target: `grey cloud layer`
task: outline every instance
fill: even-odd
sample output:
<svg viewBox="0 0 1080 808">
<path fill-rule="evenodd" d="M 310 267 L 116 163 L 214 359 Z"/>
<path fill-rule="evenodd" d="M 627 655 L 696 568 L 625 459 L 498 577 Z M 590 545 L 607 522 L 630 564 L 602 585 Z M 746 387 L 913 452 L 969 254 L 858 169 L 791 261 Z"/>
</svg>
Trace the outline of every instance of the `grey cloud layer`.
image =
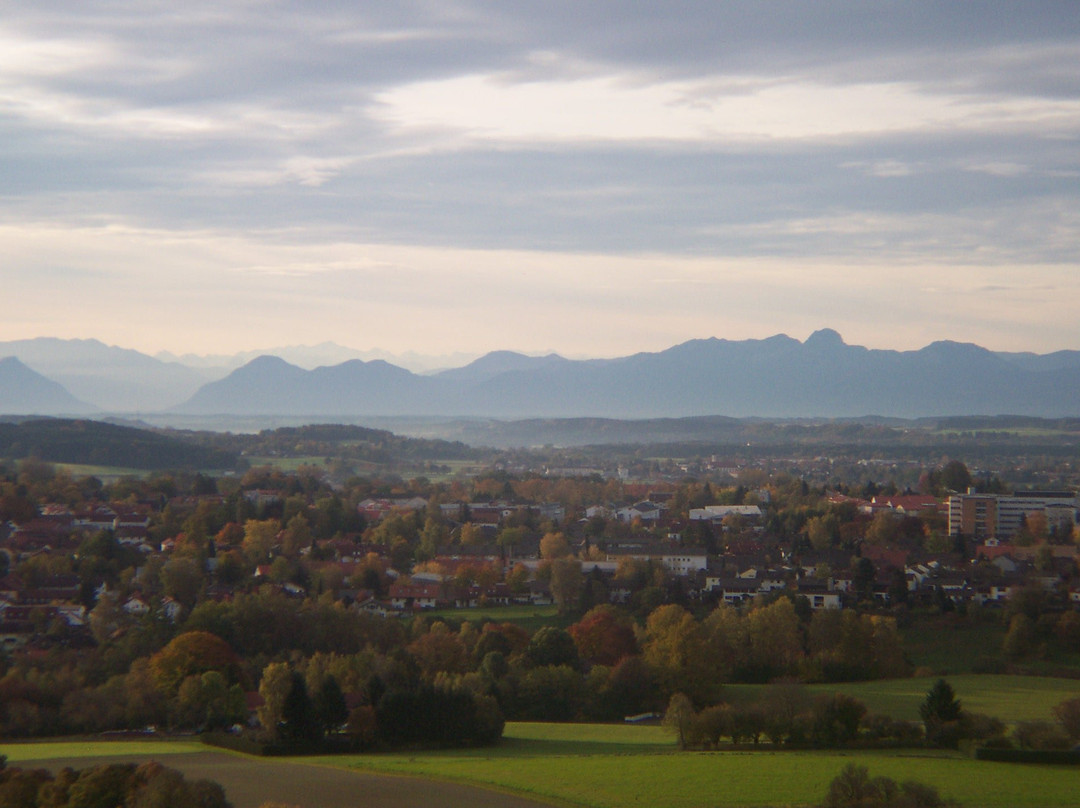
<svg viewBox="0 0 1080 808">
<path fill-rule="evenodd" d="M 618 254 L 892 260 L 898 263 L 1075 263 L 1080 234 L 1080 6 L 1074 2 L 802 2 L 384 2 L 69 2 L 0 3 L 0 222 L 127 223 L 147 229 L 289 234 L 291 243 L 364 242 L 409 245 Z M 475 98 L 445 98 L 448 109 L 424 117 L 403 90 L 429 85 L 436 98 L 467 76 L 513 115 L 523 87 L 555 102 L 533 122 L 499 130 L 499 109 L 468 111 Z M 554 134 L 544 129 L 544 113 L 557 116 L 559 93 L 584 105 L 610 98 L 619 120 Z M 894 94 L 900 110 L 878 132 L 862 117 L 852 89 Z M 766 108 L 770 89 L 825 100 L 805 113 L 823 125 L 801 132 L 790 110 Z M 658 136 L 638 115 L 650 104 L 686 117 L 683 129 Z M 747 118 L 748 133 L 741 132 L 725 104 Z"/>
</svg>

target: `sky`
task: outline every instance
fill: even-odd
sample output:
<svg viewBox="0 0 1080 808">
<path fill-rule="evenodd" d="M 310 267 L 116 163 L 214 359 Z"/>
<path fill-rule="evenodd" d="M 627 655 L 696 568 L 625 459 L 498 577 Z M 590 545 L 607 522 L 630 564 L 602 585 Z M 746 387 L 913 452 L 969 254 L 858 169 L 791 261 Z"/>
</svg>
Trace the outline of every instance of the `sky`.
<svg viewBox="0 0 1080 808">
<path fill-rule="evenodd" d="M 351 2 L 0 0 L 0 341 L 37 337 L 90 338 L 146 352 L 219 353 L 330 341 L 357 349 L 442 354 L 503 349 L 607 357 L 662 349 L 693 338 L 759 339 L 783 332 L 801 340 L 818 328 L 833 327 L 851 344 L 910 350 L 947 338 L 1011 352 L 1080 348 L 1080 3 L 883 0 L 651 2 L 407 0 Z"/>
</svg>

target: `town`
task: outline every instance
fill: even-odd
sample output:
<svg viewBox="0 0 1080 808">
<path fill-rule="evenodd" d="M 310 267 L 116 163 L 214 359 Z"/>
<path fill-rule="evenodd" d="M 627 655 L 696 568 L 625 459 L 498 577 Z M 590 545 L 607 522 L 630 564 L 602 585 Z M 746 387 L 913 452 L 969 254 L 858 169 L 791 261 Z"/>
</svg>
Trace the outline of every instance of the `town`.
<svg viewBox="0 0 1080 808">
<path fill-rule="evenodd" d="M 292 430 L 256 438 L 271 457 L 248 456 L 239 472 L 166 471 L 98 477 L 32 458 L 7 463 L 0 479 L 0 639 L 4 654 L 2 731 L 14 736 L 161 726 L 177 730 L 249 725 L 271 737 L 281 728 L 280 704 L 268 715 L 268 682 L 281 694 L 295 672 L 313 694 L 332 684 L 339 707 L 325 728 L 349 725 L 373 740 L 380 693 L 424 685 L 469 691 L 488 712 L 513 719 L 602 720 L 657 714 L 676 693 L 703 707 L 716 703 L 723 683 L 797 680 L 805 683 L 890 678 L 938 669 L 925 638 L 945 625 L 962 648 L 978 647 L 967 668 L 984 672 L 1061 670 L 1080 649 L 1080 582 L 1076 562 L 1079 504 L 1075 491 L 1011 487 L 992 471 L 973 472 L 958 458 L 927 466 L 807 457 L 779 461 L 715 456 L 634 463 L 598 455 L 511 452 L 446 461 L 418 458 L 407 438 L 392 451 L 412 459 L 358 469 L 358 433 L 385 447 L 386 436 L 350 429 L 342 450 L 353 459 L 292 460 L 286 443 L 311 451 Z M 162 660 L 201 636 L 198 653 L 219 663 L 185 662 L 163 682 Z M 1022 465 L 1025 479 L 1071 481 L 1060 461 Z M 490 721 L 472 732 L 491 737 Z M 394 468 L 422 471 L 406 479 Z M 835 479 L 820 484 L 823 466 Z"/>
</svg>

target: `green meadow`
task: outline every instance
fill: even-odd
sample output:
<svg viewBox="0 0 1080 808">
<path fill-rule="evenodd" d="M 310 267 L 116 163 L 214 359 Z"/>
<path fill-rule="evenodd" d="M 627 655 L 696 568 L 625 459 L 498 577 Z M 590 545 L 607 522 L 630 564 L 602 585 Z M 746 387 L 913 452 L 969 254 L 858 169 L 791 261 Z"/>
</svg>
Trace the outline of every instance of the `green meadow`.
<svg viewBox="0 0 1080 808">
<path fill-rule="evenodd" d="M 118 757 L 147 755 L 162 756 L 203 752 L 207 748 L 197 740 L 176 741 L 170 740 L 126 740 L 106 741 L 93 739 L 88 740 L 39 741 L 9 743 L 0 741 L 0 753 L 6 756 L 8 765 L 16 765 L 29 760 L 76 760 L 84 758 L 117 756 Z"/>
<path fill-rule="evenodd" d="M 981 762 L 950 752 L 917 751 L 881 752 L 758 751 L 679 753 L 670 737 L 657 727 L 616 725 L 566 725 L 510 723 L 499 748 L 321 758 L 319 763 L 383 773 L 419 776 L 466 782 L 520 793 L 560 805 L 612 808 L 635 805 L 659 808 L 706 808 L 710 806 L 810 806 L 820 802 L 832 778 L 849 762 L 867 766 L 871 775 L 928 783 L 969 808 L 1075 807 L 1080 789 L 1080 769 Z"/>
<path fill-rule="evenodd" d="M 555 805 L 606 808 L 640 805 L 652 808 L 751 808 L 759 806 L 811 806 L 821 802 L 830 780 L 849 762 L 868 767 L 870 775 L 925 782 L 969 808 L 1071 808 L 1080 804 L 1080 767 L 1028 765 L 978 761 L 955 752 L 927 750 L 865 751 L 756 751 L 678 752 L 672 736 L 656 725 L 510 723 L 496 747 L 303 758 L 279 764 L 282 778 L 299 777 L 311 765 L 466 783 L 526 795 Z M 1029 677 L 968 675 L 948 678 L 966 708 L 1010 721 L 1050 720 L 1053 705 L 1080 693 L 1080 681 Z M 61 759 L 77 767 L 79 758 L 176 755 L 207 750 L 194 741 L 41 741 L 0 746 L 12 765 L 24 760 Z M 871 710 L 916 721 L 919 704 L 935 680 L 930 678 L 811 687 L 826 692 L 841 690 L 866 701 Z M 750 700 L 760 695 L 761 687 L 728 686 L 725 694 L 733 700 Z"/>
</svg>

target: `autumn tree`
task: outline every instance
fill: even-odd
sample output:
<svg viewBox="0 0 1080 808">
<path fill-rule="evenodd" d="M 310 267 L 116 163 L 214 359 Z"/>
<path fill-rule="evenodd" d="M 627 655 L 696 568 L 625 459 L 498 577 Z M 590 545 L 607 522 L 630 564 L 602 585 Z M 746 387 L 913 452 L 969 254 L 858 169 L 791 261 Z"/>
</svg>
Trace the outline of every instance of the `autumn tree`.
<svg viewBox="0 0 1080 808">
<path fill-rule="evenodd" d="M 781 598 L 766 607 L 754 609 L 748 616 L 750 649 L 749 666 L 758 671 L 763 681 L 792 670 L 802 655 L 802 649 L 799 620 L 792 602 L 787 598 Z"/>
<path fill-rule="evenodd" d="M 559 532 L 545 534 L 540 541 L 540 553 L 542 559 L 550 560 L 564 558 L 571 554 L 571 550 L 569 542 L 564 534 Z"/>
<path fill-rule="evenodd" d="M 568 631 L 573 638 L 582 659 L 590 664 L 614 666 L 625 657 L 637 653 L 637 643 L 632 619 L 615 607 L 607 604 L 595 607 L 585 614 L 581 620 L 569 627 Z"/>
<path fill-rule="evenodd" d="M 696 716 L 692 701 L 684 693 L 674 693 L 670 699 L 663 718 L 663 726 L 676 734 L 678 744 L 680 749 L 686 749 L 688 736 Z"/>
<path fill-rule="evenodd" d="M 221 673 L 229 684 L 241 682 L 240 660 L 228 643 L 215 635 L 204 631 L 190 631 L 179 635 L 150 659 L 150 669 L 159 688 L 167 694 L 175 694 L 184 680 L 189 676 L 214 671 Z"/>
<path fill-rule="evenodd" d="M 450 632 L 445 623 L 436 622 L 428 632 L 417 638 L 406 647 L 419 666 L 421 671 L 427 679 L 432 680 L 439 672 L 456 673 L 465 672 L 469 666 L 469 653 L 459 636 Z"/>
<path fill-rule="evenodd" d="M 263 564 L 268 562 L 271 551 L 277 541 L 277 536 L 281 529 L 281 523 L 275 519 L 268 520 L 247 520 L 244 527 L 243 550 L 250 562 L 254 564 Z"/>
<path fill-rule="evenodd" d="M 572 558 L 559 557 L 551 562 L 551 576 L 549 584 L 552 596 L 561 615 L 575 611 L 585 587 L 585 581 L 583 577 L 580 562 Z"/>
<path fill-rule="evenodd" d="M 646 623 L 643 656 L 646 662 L 654 672 L 665 693 L 683 692 L 697 703 L 708 703 L 714 700 L 717 691 L 716 668 L 713 655 L 701 627 L 690 613 L 678 605 L 670 604 L 655 609 L 649 616 Z"/>
<path fill-rule="evenodd" d="M 284 702 L 291 686 L 291 671 L 286 663 L 275 662 L 267 665 L 263 670 L 258 692 L 264 703 L 258 707 L 257 714 L 264 736 L 271 738 L 278 737 L 279 727 L 284 720 Z"/>
<path fill-rule="evenodd" d="M 313 536 L 308 519 L 301 513 L 296 513 L 287 522 L 281 536 L 282 552 L 286 555 L 291 557 L 299 554 L 301 550 L 312 545 Z"/>
</svg>

